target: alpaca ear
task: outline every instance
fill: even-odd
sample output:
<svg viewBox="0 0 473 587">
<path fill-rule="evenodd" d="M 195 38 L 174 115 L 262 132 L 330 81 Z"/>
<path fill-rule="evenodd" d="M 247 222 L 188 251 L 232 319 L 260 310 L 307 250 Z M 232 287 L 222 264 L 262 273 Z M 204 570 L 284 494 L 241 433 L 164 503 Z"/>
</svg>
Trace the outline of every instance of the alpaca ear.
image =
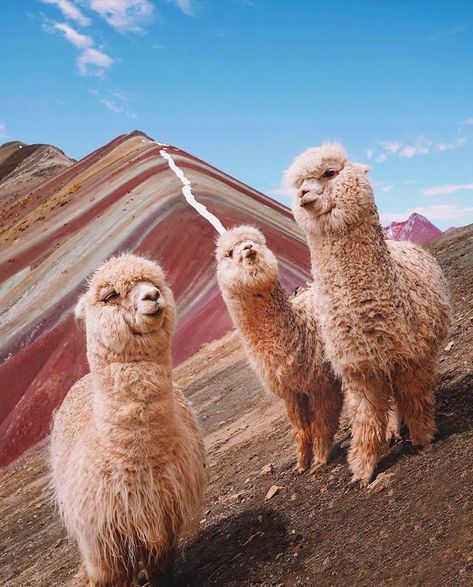
<svg viewBox="0 0 473 587">
<path fill-rule="evenodd" d="M 365 175 L 369 173 L 372 169 L 372 167 L 368 165 L 363 164 L 359 164 L 359 168 L 362 170 Z"/>
<path fill-rule="evenodd" d="M 85 304 L 86 300 L 85 299 L 86 297 L 84 293 L 79 299 L 75 307 L 75 315 L 76 319 L 84 319 L 85 317 Z"/>
</svg>

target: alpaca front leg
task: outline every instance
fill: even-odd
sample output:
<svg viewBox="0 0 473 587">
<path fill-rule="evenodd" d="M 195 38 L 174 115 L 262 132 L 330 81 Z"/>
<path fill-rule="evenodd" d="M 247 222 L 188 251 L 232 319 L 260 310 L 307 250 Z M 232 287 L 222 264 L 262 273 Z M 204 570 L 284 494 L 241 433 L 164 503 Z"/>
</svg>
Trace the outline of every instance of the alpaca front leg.
<svg viewBox="0 0 473 587">
<path fill-rule="evenodd" d="M 329 457 L 335 434 L 339 426 L 340 414 L 342 407 L 342 397 L 338 384 L 334 383 L 325 387 L 311 399 L 313 405 L 312 414 L 311 430 L 313 453 L 313 460 L 312 473 L 315 473 L 320 467 L 328 462 Z"/>
<path fill-rule="evenodd" d="M 398 405 L 397 400 L 392 396 L 389 403 L 390 407 L 389 407 L 386 432 L 386 441 L 389 443 L 401 439 L 401 434 L 400 430 L 401 428 L 401 416 Z"/>
<path fill-rule="evenodd" d="M 352 439 L 348 456 L 348 460 L 352 473 L 352 482 L 358 482 L 363 488 L 368 485 L 380 456 L 381 448 L 386 436 L 387 415 L 389 407 L 389 387 L 381 377 L 360 374 L 359 376 L 352 376 L 345 387 L 347 396 L 353 416 L 352 425 Z"/>
<path fill-rule="evenodd" d="M 81 569 L 85 587 L 133 587 L 132 575 L 126 567 L 124 557 L 112 552 L 100 550 L 89 544 L 82 542 L 81 551 L 83 561 Z"/>
<path fill-rule="evenodd" d="M 394 391 L 402 413 L 404 421 L 409 429 L 411 442 L 414 446 L 429 447 L 435 433 L 434 408 L 435 402 L 433 392 L 433 386 L 436 375 L 436 364 L 432 363 L 421 367 L 417 366 L 406 368 L 399 372 L 394 382 Z"/>
<path fill-rule="evenodd" d="M 148 581 L 149 587 L 172 587 L 175 583 L 173 575 L 175 556 L 175 548 L 170 549 L 157 555 L 152 553 L 148 553 L 147 556 L 143 557 L 143 564 Z"/>
<path fill-rule="evenodd" d="M 312 460 L 312 445 L 310 425 L 309 398 L 306 394 L 300 393 L 290 397 L 285 400 L 288 417 L 291 424 L 295 427 L 294 438 L 296 445 L 297 462 L 296 467 L 296 472 L 303 473 L 308 469 Z"/>
</svg>

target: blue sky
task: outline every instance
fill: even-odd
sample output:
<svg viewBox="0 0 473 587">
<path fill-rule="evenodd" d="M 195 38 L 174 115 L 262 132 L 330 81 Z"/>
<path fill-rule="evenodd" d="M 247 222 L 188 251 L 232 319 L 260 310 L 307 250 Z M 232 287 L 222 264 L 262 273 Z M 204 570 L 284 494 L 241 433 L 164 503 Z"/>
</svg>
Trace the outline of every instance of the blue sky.
<svg viewBox="0 0 473 587">
<path fill-rule="evenodd" d="M 137 128 L 156 139 L 182 148 L 285 203 L 290 202 L 280 180 L 282 172 L 303 149 L 331 139 L 344 143 L 351 159 L 372 164 L 371 176 L 384 223 L 405 218 L 413 209 L 421 212 L 441 228 L 473 222 L 473 3 L 469 0 L 326 0 L 1 0 L 0 5 L 0 142 L 15 140 L 52 143 L 78 159 L 118 135 Z"/>
</svg>

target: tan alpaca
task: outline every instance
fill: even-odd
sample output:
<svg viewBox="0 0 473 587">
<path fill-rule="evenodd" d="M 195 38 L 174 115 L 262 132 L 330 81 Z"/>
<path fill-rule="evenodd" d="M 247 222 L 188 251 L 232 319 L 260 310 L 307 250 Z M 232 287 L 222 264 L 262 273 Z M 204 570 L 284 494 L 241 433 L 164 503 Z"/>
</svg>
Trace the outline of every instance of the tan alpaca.
<svg viewBox="0 0 473 587">
<path fill-rule="evenodd" d="M 327 462 L 334 435 L 338 427 L 341 404 L 340 384 L 334 377 L 329 364 L 323 360 L 323 349 L 318 335 L 311 293 L 306 290 L 290 300 L 278 281 L 278 265 L 275 257 L 266 245 L 264 236 L 255 227 L 241 226 L 224 233 L 218 240 L 216 254 L 218 264 L 217 271 L 219 285 L 231 316 L 241 336 L 251 364 L 266 388 L 284 400 L 289 419 L 295 428 L 295 439 L 297 447 L 297 469 L 301 472 L 305 470 L 314 458 L 314 466 Z"/>
<path fill-rule="evenodd" d="M 161 268 L 155 262 L 125 253 L 109 260 L 93 274 L 87 292 L 79 301 L 75 314 L 85 320 L 88 358 L 91 372 L 72 387 L 54 419 L 51 443 L 52 484 L 60 511 L 68 532 L 77 542 L 81 555 L 86 586 L 131 586 L 141 564 L 151 584 L 157 584 L 170 570 L 181 530 L 198 515 L 206 482 L 204 449 L 201 436 L 190 406 L 180 391 L 172 382 L 170 343 L 175 321 L 175 304 Z"/>
<path fill-rule="evenodd" d="M 287 180 L 296 191 L 293 201 L 294 216 L 307 238 L 311 254 L 316 308 L 326 352 L 336 373 L 341 376 L 352 418 L 352 439 L 349 458 L 354 480 L 366 486 L 379 459 L 381 443 L 385 435 L 389 398 L 392 392 L 397 401 L 401 416 L 409 428 L 412 444 L 427 447 L 435 433 L 433 385 L 437 371 L 437 355 L 449 328 L 449 308 L 446 284 L 437 262 L 425 250 L 411 243 L 385 241 L 371 187 L 366 175 L 368 168 L 348 162 L 342 146 L 326 143 L 323 147 L 310 149 L 298 157 L 286 173 Z"/>
</svg>

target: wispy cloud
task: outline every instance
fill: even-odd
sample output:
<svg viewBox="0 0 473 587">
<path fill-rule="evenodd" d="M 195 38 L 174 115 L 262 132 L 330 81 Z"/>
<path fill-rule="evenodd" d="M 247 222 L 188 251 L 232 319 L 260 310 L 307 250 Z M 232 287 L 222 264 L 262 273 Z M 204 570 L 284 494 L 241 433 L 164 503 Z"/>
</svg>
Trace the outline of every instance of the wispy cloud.
<svg viewBox="0 0 473 587">
<path fill-rule="evenodd" d="M 431 221 L 445 221 L 452 222 L 461 221 L 461 223 L 467 223 L 473 221 L 473 206 L 463 207 L 452 204 L 439 204 L 428 207 L 422 207 L 412 208 L 402 212 L 397 213 L 391 212 L 382 212 L 380 216 L 383 226 L 392 222 L 401 221 L 406 219 L 413 213 L 417 213 L 423 215 Z"/>
<path fill-rule="evenodd" d="M 386 193 L 391 191 L 394 189 L 394 185 L 384 182 L 376 182 L 372 185 L 378 190 Z"/>
<path fill-rule="evenodd" d="M 154 11 L 154 4 L 149 0 L 87 0 L 90 9 L 94 11 L 104 18 L 109 25 L 121 32 L 142 32 L 142 26 L 152 15 Z"/>
<path fill-rule="evenodd" d="M 77 6 L 70 0 L 40 0 L 45 4 L 56 5 L 60 10 L 64 16 L 66 18 L 73 21 L 82 26 L 88 26 L 91 22 L 89 18 L 85 16 Z"/>
<path fill-rule="evenodd" d="M 124 92 L 118 91 L 107 91 L 105 96 L 100 92 L 94 89 L 89 89 L 89 94 L 96 96 L 100 104 L 101 104 L 107 109 L 115 114 L 123 114 L 128 117 L 134 119 L 137 117 L 136 113 L 132 112 L 130 108 L 130 100 Z"/>
<path fill-rule="evenodd" d="M 92 47 L 89 47 L 82 52 L 77 61 L 78 68 L 81 75 L 90 75 L 99 77 L 103 75 L 105 72 L 114 62 L 112 58 L 103 52 Z"/>
<path fill-rule="evenodd" d="M 0 139 L 7 138 L 8 136 L 6 128 L 6 124 L 2 121 L 0 121 Z"/>
<path fill-rule="evenodd" d="M 438 186 L 434 186 L 427 188 L 422 189 L 421 192 L 426 196 L 434 196 L 457 193 L 458 191 L 473 190 L 473 183 L 469 183 L 467 184 L 447 184 Z"/>
<path fill-rule="evenodd" d="M 473 124 L 473 118 L 469 118 L 461 122 L 462 125 L 472 126 Z"/>
<path fill-rule="evenodd" d="M 80 49 L 84 49 L 88 47 L 92 47 L 94 43 L 91 37 L 80 33 L 66 23 L 57 23 L 57 22 L 52 25 L 54 29 L 62 33 L 66 39 L 76 47 Z"/>
<path fill-rule="evenodd" d="M 76 62 L 80 76 L 93 76 L 98 77 L 103 76 L 106 70 L 114 63 L 114 59 L 102 51 L 94 47 L 94 41 L 92 37 L 81 33 L 67 23 L 50 22 L 46 20 L 43 24 L 43 29 L 49 33 L 60 33 L 67 41 L 80 50 L 80 54 Z"/>
<path fill-rule="evenodd" d="M 192 0 L 167 0 L 168 2 L 176 5 L 183 13 L 187 15 L 192 16 L 194 15 L 194 8 L 193 10 Z"/>
<path fill-rule="evenodd" d="M 392 157 L 408 158 L 408 159 L 421 155 L 426 155 L 433 152 L 442 152 L 460 147 L 467 143 L 467 139 L 461 136 L 451 140 L 445 141 L 435 141 L 420 135 L 416 140 L 408 143 L 403 143 L 397 140 L 388 140 L 379 142 L 377 149 L 372 148 L 364 151 L 370 161 L 372 158 L 377 163 L 381 163 Z"/>
<path fill-rule="evenodd" d="M 279 186 L 281 187 L 265 190 L 265 193 L 270 196 L 279 200 L 283 199 L 290 202 L 292 199 L 292 195 L 290 192 L 289 188 L 283 186 Z"/>
<path fill-rule="evenodd" d="M 448 29 L 443 29 L 445 30 L 435 32 L 420 40 L 421 43 L 425 43 L 434 42 L 447 37 L 451 36 L 456 35 L 465 31 L 467 27 L 464 25 L 460 25 L 458 26 L 452 27 Z"/>
</svg>

